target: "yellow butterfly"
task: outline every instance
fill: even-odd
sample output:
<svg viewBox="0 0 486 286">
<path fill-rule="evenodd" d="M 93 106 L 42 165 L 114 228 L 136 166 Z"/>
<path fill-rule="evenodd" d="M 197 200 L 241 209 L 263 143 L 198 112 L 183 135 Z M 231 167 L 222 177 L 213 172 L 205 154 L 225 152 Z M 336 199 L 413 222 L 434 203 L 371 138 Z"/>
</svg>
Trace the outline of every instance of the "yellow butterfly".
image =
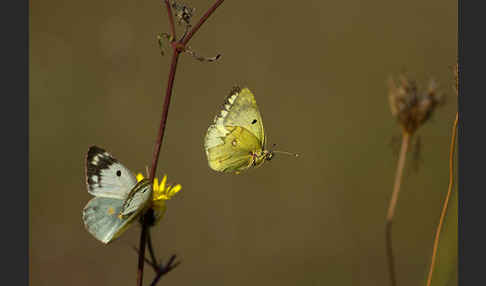
<svg viewBox="0 0 486 286">
<path fill-rule="evenodd" d="M 274 152 L 266 150 L 265 145 L 266 140 L 261 116 L 253 94 L 248 88 L 244 88 L 234 87 L 226 99 L 220 114 L 216 116 L 213 123 L 209 127 L 204 140 L 204 146 L 210 168 L 216 171 L 237 174 L 252 167 L 259 167 L 266 161 L 271 161 Z"/>
</svg>

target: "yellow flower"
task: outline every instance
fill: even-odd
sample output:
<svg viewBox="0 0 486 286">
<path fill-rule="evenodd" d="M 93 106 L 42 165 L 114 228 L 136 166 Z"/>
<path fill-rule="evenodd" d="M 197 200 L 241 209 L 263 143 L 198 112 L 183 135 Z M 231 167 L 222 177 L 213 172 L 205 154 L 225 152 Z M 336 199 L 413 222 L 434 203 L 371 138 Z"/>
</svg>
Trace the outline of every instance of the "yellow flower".
<svg viewBox="0 0 486 286">
<path fill-rule="evenodd" d="M 156 219 L 155 222 L 156 223 L 160 220 L 165 212 L 166 208 L 165 201 L 170 199 L 181 190 L 182 186 L 179 184 L 173 185 L 175 186 L 170 185 L 166 185 L 167 175 L 165 175 L 159 185 L 158 178 L 154 178 L 153 186 L 152 207 L 154 211 Z M 136 177 L 137 181 L 140 181 L 145 177 L 139 172 Z"/>
<path fill-rule="evenodd" d="M 162 200 L 168 200 L 170 199 L 181 190 L 182 186 L 178 184 L 174 186 L 168 185 L 166 187 L 167 175 L 164 175 L 164 176 L 160 184 L 158 182 L 158 178 L 154 178 L 153 189 L 153 201 Z M 137 181 L 141 181 L 144 177 L 141 173 L 138 173 L 136 177 Z"/>
</svg>

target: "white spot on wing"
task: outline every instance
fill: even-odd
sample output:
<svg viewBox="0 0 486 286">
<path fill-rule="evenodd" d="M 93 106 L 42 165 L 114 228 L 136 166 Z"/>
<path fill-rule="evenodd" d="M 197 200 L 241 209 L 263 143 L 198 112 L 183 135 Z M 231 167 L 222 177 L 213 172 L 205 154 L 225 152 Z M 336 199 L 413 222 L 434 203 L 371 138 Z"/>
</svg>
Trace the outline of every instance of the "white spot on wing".
<svg viewBox="0 0 486 286">
<path fill-rule="evenodd" d="M 93 158 L 92 163 L 93 165 L 97 165 L 99 161 L 98 155 L 95 155 Z"/>
<path fill-rule="evenodd" d="M 98 176 L 97 175 L 93 175 L 92 178 L 93 182 L 97 183 L 98 181 Z"/>
<path fill-rule="evenodd" d="M 236 94 L 232 96 L 228 99 L 228 100 L 230 104 L 233 104 L 237 96 L 237 94 Z"/>
<path fill-rule="evenodd" d="M 227 98 L 226 102 L 223 107 L 219 114 L 214 118 L 213 123 L 208 129 L 205 140 L 205 144 L 206 153 L 209 148 L 211 148 L 225 143 L 222 138 L 226 137 L 229 132 L 225 127 L 224 124 L 225 119 L 228 115 L 231 108 L 239 94 L 236 93 Z"/>
</svg>

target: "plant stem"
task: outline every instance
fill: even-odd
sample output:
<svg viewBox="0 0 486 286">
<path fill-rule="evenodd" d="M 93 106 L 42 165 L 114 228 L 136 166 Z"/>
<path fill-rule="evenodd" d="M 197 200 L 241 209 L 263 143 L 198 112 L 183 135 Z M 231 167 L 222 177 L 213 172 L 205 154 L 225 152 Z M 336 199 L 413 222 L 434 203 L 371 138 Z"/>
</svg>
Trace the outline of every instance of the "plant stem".
<svg viewBox="0 0 486 286">
<path fill-rule="evenodd" d="M 436 232 L 434 242 L 429 271 L 427 280 L 426 285 L 429 286 L 431 285 L 433 270 L 434 270 L 440 235 L 442 228 L 443 223 L 446 215 L 449 201 L 453 189 L 454 175 L 454 156 L 456 136 L 457 132 L 458 118 L 458 113 L 456 113 L 456 117 L 452 129 L 452 135 L 450 147 L 449 166 L 449 184 L 447 194 L 444 202 Z"/>
<path fill-rule="evenodd" d="M 168 15 L 169 24 L 171 32 L 170 36 L 171 35 L 174 41 L 176 40 L 176 34 L 175 27 L 172 10 L 171 11 L 171 6 L 169 2 L 169 0 L 165 0 L 164 3 L 165 3 Z"/>
<path fill-rule="evenodd" d="M 141 286 L 143 282 L 143 270 L 145 254 L 146 236 L 147 232 L 147 228 L 145 223 L 143 223 L 141 232 L 139 248 L 138 266 L 137 275 L 137 285 Z"/>
<path fill-rule="evenodd" d="M 224 0 L 219 0 L 209 8 L 196 25 L 183 40 L 176 41 L 175 25 L 169 0 L 164 0 L 167 9 L 172 38 L 174 42 L 171 46 L 173 51 L 169 75 L 163 107 L 161 120 L 157 138 L 154 149 L 149 179 L 152 183 L 154 180 L 161 148 L 163 141 L 170 104 L 177 66 L 179 55 L 185 48 L 189 41 L 199 29 L 206 20 L 213 14 L 217 7 L 221 5 Z M 148 219 L 144 218 L 142 221 L 142 232 L 141 230 L 137 275 L 137 285 L 142 286 L 144 265 L 146 238 L 148 231 L 148 227 L 147 223 Z M 152 284 L 155 285 L 162 275 L 168 272 L 171 268 L 165 272 L 160 272 Z M 169 267 L 175 258 L 173 255 L 168 265 Z M 145 217 L 148 214 L 144 214 Z"/>
<path fill-rule="evenodd" d="M 391 233 L 394 215 L 399 193 L 406 159 L 406 157 L 411 136 L 409 132 L 403 131 L 402 138 L 401 148 L 398 161 L 397 166 L 393 191 L 388 210 L 386 218 L 386 223 L 385 227 L 386 235 L 386 246 L 388 262 L 390 279 L 390 286 L 396 286 L 396 276 L 394 262 Z"/>
<path fill-rule="evenodd" d="M 158 135 L 158 139 L 155 145 L 154 150 L 152 165 L 150 171 L 150 175 L 149 180 L 153 182 L 158 162 L 160 151 L 164 136 L 167 119 L 170 103 L 177 64 L 180 53 L 178 49 L 174 48 L 170 70 L 168 83 L 163 108 L 162 117 L 159 129 Z M 146 217 L 143 221 L 141 234 L 140 239 L 140 251 L 138 263 L 138 274 L 137 285 L 142 286 L 143 279 L 144 257 L 145 251 L 146 233 L 149 226 L 148 226 L 146 222 L 147 220 Z"/>
<path fill-rule="evenodd" d="M 159 265 L 155 256 L 155 253 L 153 249 L 152 241 L 150 233 L 150 229 L 149 227 L 148 232 L 147 242 L 150 256 L 152 261 L 150 262 L 154 265 Z"/>
<path fill-rule="evenodd" d="M 202 25 L 214 12 L 224 1 L 225 0 L 219 0 L 214 3 L 200 19 L 198 22 L 182 40 L 181 45 L 186 46 L 187 44 L 194 35 L 199 29 Z"/>
<path fill-rule="evenodd" d="M 153 280 L 151 284 L 149 285 L 154 286 L 155 286 L 163 275 L 164 275 L 176 267 L 181 263 L 179 262 L 174 263 L 176 264 L 172 264 L 175 260 L 176 256 L 174 254 L 169 260 L 168 262 L 163 268 L 159 269 L 159 270 L 156 276 Z"/>
<path fill-rule="evenodd" d="M 158 163 L 160 151 L 163 141 L 166 125 L 170 103 L 172 95 L 172 90 L 174 82 L 177 65 L 180 52 L 179 50 L 174 48 L 173 51 L 172 59 L 170 68 L 169 79 L 167 84 L 165 100 L 164 100 L 162 116 L 157 139 L 154 149 L 152 165 L 150 171 L 150 180 L 153 181 Z"/>
</svg>

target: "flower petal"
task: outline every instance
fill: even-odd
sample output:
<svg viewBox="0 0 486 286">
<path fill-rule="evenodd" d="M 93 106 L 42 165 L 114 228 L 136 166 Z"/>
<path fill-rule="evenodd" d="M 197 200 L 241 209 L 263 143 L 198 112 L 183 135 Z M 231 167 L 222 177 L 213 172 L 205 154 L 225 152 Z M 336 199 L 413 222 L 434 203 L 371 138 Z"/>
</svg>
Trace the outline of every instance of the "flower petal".
<svg viewBox="0 0 486 286">
<path fill-rule="evenodd" d="M 164 176 L 160 184 L 159 190 L 163 192 L 165 189 L 167 179 L 167 175 L 164 175 Z"/>
<path fill-rule="evenodd" d="M 158 179 L 159 178 L 154 178 L 153 188 L 154 192 L 157 192 L 163 190 L 159 188 Z"/>
<path fill-rule="evenodd" d="M 178 184 L 173 187 L 172 188 L 169 192 L 168 196 L 171 197 L 173 196 L 181 190 L 182 186 L 179 184 Z"/>
</svg>

